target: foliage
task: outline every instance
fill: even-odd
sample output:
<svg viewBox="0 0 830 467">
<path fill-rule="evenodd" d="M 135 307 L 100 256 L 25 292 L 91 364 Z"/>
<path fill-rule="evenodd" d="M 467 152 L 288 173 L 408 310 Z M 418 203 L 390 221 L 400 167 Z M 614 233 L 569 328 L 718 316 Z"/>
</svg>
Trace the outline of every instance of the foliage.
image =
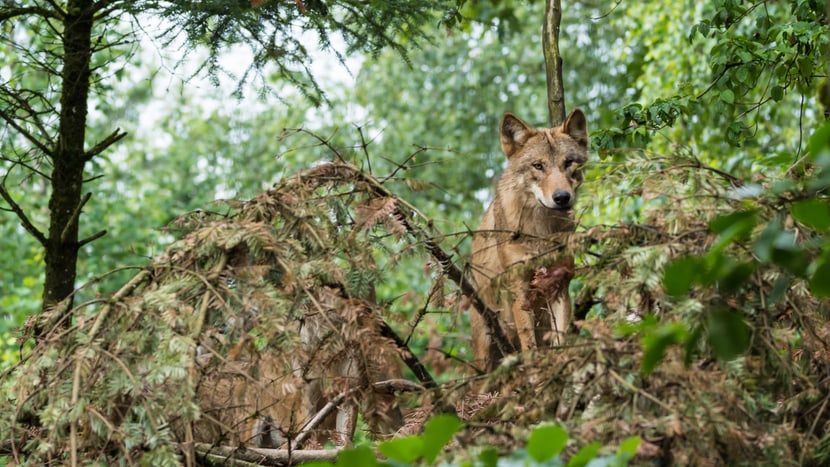
<svg viewBox="0 0 830 467">
<path fill-rule="evenodd" d="M 593 443 L 581 449 L 568 460 L 567 464 L 563 461 L 561 455 L 568 441 L 567 432 L 559 426 L 551 425 L 544 425 L 532 429 L 529 433 L 525 449 L 518 449 L 508 456 L 500 456 L 494 447 L 484 448 L 474 461 L 461 464 L 443 462 L 441 465 L 473 465 L 486 467 L 539 466 L 555 466 L 582 467 L 588 465 L 595 467 L 604 466 L 626 466 L 636 453 L 639 439 L 634 437 L 622 442 L 614 455 L 598 456 L 598 452 L 603 448 L 597 443 Z M 438 415 L 433 417 L 426 423 L 423 434 L 399 438 L 378 444 L 377 449 L 388 461 L 379 461 L 368 447 L 352 448 L 340 453 L 336 462 L 315 462 L 303 464 L 308 467 L 325 467 L 359 465 L 369 467 L 391 465 L 395 466 L 410 465 L 418 465 L 421 460 L 427 465 L 434 465 L 435 455 L 445 449 L 447 444 L 465 426 L 457 417 L 449 415 Z"/>
<path fill-rule="evenodd" d="M 304 33 L 312 33 L 322 49 L 334 53 L 344 65 L 346 57 L 358 53 L 376 55 L 387 47 L 406 58 L 408 48 L 426 38 L 422 26 L 435 19 L 436 12 L 445 15 L 444 21 L 449 22 L 458 14 L 453 1 L 447 0 L 404 0 L 366 3 L 358 0 L 322 1 L 318 0 L 229 2 L 221 0 L 213 0 L 196 3 L 160 1 L 126 2 L 120 7 L 133 14 L 152 14 L 169 21 L 171 25 L 164 32 L 172 44 L 183 31 L 190 46 L 205 45 L 211 53 L 203 65 L 209 76 L 215 80 L 224 71 L 218 61 L 221 52 L 230 46 L 241 44 L 250 48 L 252 61 L 238 83 L 243 86 L 251 73 L 276 73 L 283 80 L 293 85 L 314 103 L 319 104 L 324 95 L 310 69 L 311 58 Z M 332 45 L 332 38 L 342 39 L 346 45 L 345 55 Z M 276 70 L 269 70 L 268 65 L 276 65 Z"/>
<path fill-rule="evenodd" d="M 180 274 L 163 258 L 149 267 L 156 274 L 130 295 L 113 299 L 112 326 L 95 341 L 84 337 L 102 311 L 93 303 L 78 306 L 67 322 L 37 346 L 3 383 L 49 395 L 18 412 L 18 399 L 7 403 L 2 429 L 47 420 L 55 430 L 34 431 L 33 439 L 51 442 L 27 448 L 34 463 L 52 453 L 70 453 L 73 421 L 80 442 L 101 447 L 102 459 L 137 458 L 147 450 L 173 461 L 173 432 L 161 421 L 157 435 L 146 413 L 184 407 L 182 421 L 193 420 L 207 408 L 194 403 L 195 380 L 188 380 L 199 340 L 190 333 L 202 304 L 207 303 L 205 334 L 219 342 L 216 355 L 225 357 L 246 334 L 255 339 L 257 353 L 303 351 L 277 330 L 291 330 L 302 311 L 291 290 L 276 285 L 260 270 L 227 265 L 216 277 L 210 271 L 230 245 L 259 245 L 273 273 L 273 257 L 293 260 L 288 284 L 304 284 L 314 298 L 324 297 L 331 278 L 362 301 L 373 288 L 376 300 L 367 306 L 402 334 L 413 352 L 433 369 L 453 363 L 438 389 L 398 400 L 405 408 L 433 413 L 452 405 L 466 424 L 441 460 L 484 463 L 538 460 L 548 455 L 529 441 L 532 425 L 554 421 L 569 436 L 560 457 L 578 465 L 638 437 L 636 461 L 672 464 L 825 464 L 830 457 L 830 416 L 828 410 L 828 226 L 828 127 L 819 125 L 827 106 L 823 52 L 828 41 L 822 5 L 816 1 L 684 2 L 625 2 L 603 11 L 579 1 L 567 4 L 563 33 L 568 103 L 588 108 L 595 149 L 578 205 L 581 228 L 570 244 L 579 266 L 572 288 L 580 333 L 564 347 L 508 358 L 494 374 L 456 380 L 466 359 L 464 300 L 424 250 L 426 238 L 438 242 L 463 269 L 468 230 L 475 227 L 487 189 L 502 163 L 496 133 L 500 113 L 512 110 L 531 121 L 544 122 L 541 61 L 535 24 L 540 2 L 466 1 L 458 12 L 482 21 L 459 21 L 459 32 L 429 37 L 432 45 L 408 54 L 411 69 L 393 53 L 379 53 L 362 67 L 354 88 L 321 109 L 308 113 L 292 93 L 280 92 L 286 108 L 250 107 L 238 113 L 192 110 L 190 99 L 173 100 L 172 118 L 158 124 L 175 142 L 161 147 L 137 141 L 122 152 L 94 168 L 142 189 L 137 207 L 132 193 L 116 182 L 102 183 L 101 195 L 119 211 L 83 209 L 102 221 L 109 216 L 131 246 L 107 245 L 102 263 L 123 265 L 130 248 L 153 257 L 152 247 L 139 247 L 148 224 L 161 225 L 176 211 L 204 207 L 180 219 L 183 238 L 175 246 L 199 275 Z M 255 196 L 264 171 L 290 174 L 330 156 L 330 150 L 377 177 L 388 194 L 378 197 L 353 180 L 302 199 L 314 206 L 293 225 L 273 221 L 263 233 L 245 217 L 270 196 Z M 40 256 L 35 245 L 19 242 L 20 228 L 1 223 L 3 251 L 12 251 L 22 271 L 3 270 L 4 305 L 30 309 Z M 223 324 L 251 306 L 290 311 L 259 319 L 251 329 L 222 334 Z M 322 137 L 299 131 L 307 146 L 288 152 L 274 140 L 283 127 L 318 128 Z M 408 460 L 424 454 L 420 425 L 398 441 Z M 44 184 L 10 178 L 14 196 L 37 204 L 23 192 L 46 193 Z M 76 372 L 83 383 L 112 380 L 111 388 L 71 397 Z M 403 209 L 410 226 L 439 226 L 415 239 L 388 209 Z M 101 410 L 114 400 L 129 407 L 123 420 Z M 230 24 L 241 37 L 253 28 L 248 17 Z M 255 199 L 206 205 L 213 196 Z M 136 390 L 128 375 L 147 375 L 147 385 Z M 77 295 L 95 301 L 98 289 L 91 286 Z M 485 402 L 469 403 L 481 389 L 491 392 Z M 169 232 L 152 232 L 152 243 L 173 237 Z M 376 459 L 366 447 L 350 459 Z M 239 9 L 254 18 L 258 10 L 241 1 Z M 563 431 L 544 427 L 541 431 L 559 440 Z M 203 300 L 211 286 L 223 300 Z M 328 243 L 309 240 L 319 228 Z M 274 2 L 273 9 L 296 7 L 293 2 Z M 357 135 L 342 127 L 356 118 Z M 301 208 L 295 203 L 281 203 L 286 212 Z M 142 313 L 119 315 L 140 305 Z M 288 388 L 304 384 L 287 377 Z M 360 222 L 367 228 L 350 237 Z"/>
</svg>

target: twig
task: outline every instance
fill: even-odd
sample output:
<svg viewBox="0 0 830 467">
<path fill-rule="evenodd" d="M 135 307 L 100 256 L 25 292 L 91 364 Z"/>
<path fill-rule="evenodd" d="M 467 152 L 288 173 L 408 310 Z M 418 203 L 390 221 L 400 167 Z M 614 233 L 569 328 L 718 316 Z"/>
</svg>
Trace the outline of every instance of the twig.
<svg viewBox="0 0 830 467">
<path fill-rule="evenodd" d="M 335 409 L 348 397 L 363 389 L 362 387 L 356 387 L 343 392 L 331 400 L 310 419 L 305 425 L 302 430 L 293 441 L 292 445 L 294 448 L 291 452 L 297 452 L 297 450 L 301 450 L 303 445 L 307 440 L 313 430 Z M 394 391 L 409 392 L 421 392 L 425 390 L 425 387 L 407 380 L 398 379 L 389 380 L 378 382 L 372 384 L 373 389 L 386 391 L 390 392 Z"/>
</svg>

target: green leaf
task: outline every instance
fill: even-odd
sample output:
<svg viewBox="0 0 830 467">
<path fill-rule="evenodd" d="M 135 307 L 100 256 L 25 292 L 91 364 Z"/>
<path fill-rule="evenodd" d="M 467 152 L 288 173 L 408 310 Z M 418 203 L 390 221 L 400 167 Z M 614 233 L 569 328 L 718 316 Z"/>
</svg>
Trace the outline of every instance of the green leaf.
<svg viewBox="0 0 830 467">
<path fill-rule="evenodd" d="M 636 454 L 636 452 L 641 442 L 641 438 L 637 436 L 633 436 L 626 439 L 621 443 L 617 450 L 617 454 L 621 456 L 627 456 L 628 459 L 633 458 Z"/>
<path fill-rule="evenodd" d="M 760 262 L 766 263 L 771 261 L 774 249 L 779 236 L 781 235 L 781 218 L 774 218 L 767 226 L 757 237 L 753 243 L 752 249 L 754 254 L 757 256 Z"/>
<path fill-rule="evenodd" d="M 720 99 L 724 102 L 728 104 L 734 104 L 735 98 L 734 92 L 729 89 L 724 89 L 720 94 Z"/>
<path fill-rule="evenodd" d="M 567 467 L 585 467 L 589 462 L 595 458 L 601 446 L 601 442 L 594 442 L 584 447 L 572 457 L 567 463 Z"/>
<path fill-rule="evenodd" d="M 719 254 L 725 247 L 734 242 L 748 239 L 757 222 L 755 209 L 747 211 L 740 211 L 720 216 L 712 220 L 709 225 L 711 231 L 719 234 L 719 238 L 711 248 L 709 254 Z"/>
<path fill-rule="evenodd" d="M 771 88 L 771 98 L 776 101 L 779 101 L 783 99 L 784 95 L 784 88 L 780 86 L 776 85 Z"/>
<path fill-rule="evenodd" d="M 743 235 L 748 235 L 754 227 L 756 223 L 756 210 L 749 210 L 747 211 L 739 211 L 719 216 L 709 222 L 709 227 L 712 232 L 724 235 L 733 232 Z"/>
<path fill-rule="evenodd" d="M 812 158 L 814 159 L 824 152 L 830 149 L 830 122 L 826 122 L 819 127 L 819 128 L 815 130 L 808 143 L 808 150 Z"/>
<path fill-rule="evenodd" d="M 776 239 L 772 251 L 771 258 L 772 262 L 784 268 L 791 273 L 799 277 L 803 277 L 810 262 L 809 258 L 806 251 L 795 243 L 795 235 L 791 232 L 781 232 Z"/>
<path fill-rule="evenodd" d="M 385 456 L 390 459 L 408 464 L 413 463 L 422 456 L 424 445 L 423 439 L 419 436 L 408 436 L 406 437 L 396 438 L 382 443 L 378 446 L 378 450 Z M 359 464 L 351 464 L 354 465 L 361 465 Z"/>
<path fill-rule="evenodd" d="M 378 466 L 379 464 L 375 455 L 369 447 L 364 446 L 344 450 L 338 455 L 337 459 L 336 466 L 346 467 L 359 465 L 362 466 L 371 467 Z"/>
<path fill-rule="evenodd" d="M 643 359 L 641 363 L 641 370 L 646 374 L 651 373 L 663 358 L 666 350 L 669 346 L 682 343 L 686 340 L 688 334 L 683 323 L 671 323 L 656 327 L 649 332 L 642 338 L 641 343 L 643 346 Z"/>
<path fill-rule="evenodd" d="M 825 260 L 818 266 L 810 279 L 809 285 L 810 289 L 817 298 L 823 298 L 830 297 L 830 261 Z"/>
<path fill-rule="evenodd" d="M 529 454 L 535 461 L 540 463 L 548 461 L 561 452 L 566 446 L 568 437 L 567 433 L 562 427 L 555 425 L 547 425 L 538 427 L 531 432 L 527 443 L 527 450 Z"/>
<path fill-rule="evenodd" d="M 691 256 L 686 256 L 674 260 L 665 267 L 663 275 L 663 286 L 667 294 L 674 296 L 682 296 L 687 295 L 704 268 L 703 263 L 700 258 Z"/>
<path fill-rule="evenodd" d="M 431 464 L 458 430 L 465 425 L 454 415 L 438 415 L 430 419 L 425 426 L 423 437 L 423 445 L 422 450 L 423 456 L 427 463 Z"/>
<path fill-rule="evenodd" d="M 741 262 L 729 256 L 724 256 L 720 265 L 713 273 L 714 278 L 717 282 L 718 288 L 723 294 L 730 294 L 738 291 L 756 270 L 756 265 L 752 262 Z"/>
<path fill-rule="evenodd" d="M 492 447 L 486 447 L 479 455 L 479 460 L 483 467 L 497 467 L 498 463 L 499 456 L 497 448 Z"/>
<path fill-rule="evenodd" d="M 830 204 L 826 201 L 815 199 L 796 202 L 792 205 L 790 210 L 792 215 L 800 223 L 814 230 L 821 232 L 827 231 L 830 226 Z"/>
<path fill-rule="evenodd" d="M 750 345 L 750 329 L 737 311 L 721 310 L 711 314 L 708 321 L 709 327 L 709 342 L 717 358 L 724 360 L 730 360 L 744 353 Z"/>
</svg>

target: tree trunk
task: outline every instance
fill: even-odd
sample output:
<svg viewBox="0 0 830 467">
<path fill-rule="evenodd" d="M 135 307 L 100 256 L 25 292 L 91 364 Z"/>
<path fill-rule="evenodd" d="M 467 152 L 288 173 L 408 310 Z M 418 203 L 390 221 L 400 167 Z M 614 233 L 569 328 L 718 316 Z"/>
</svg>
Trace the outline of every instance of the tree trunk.
<svg viewBox="0 0 830 467">
<path fill-rule="evenodd" d="M 547 95 L 550 122 L 551 128 L 560 125 L 564 122 L 566 113 L 565 109 L 564 92 L 562 72 L 562 60 L 559 49 L 559 37 L 561 17 L 561 0 L 546 0 L 543 30 L 543 51 L 546 65 Z"/>
<path fill-rule="evenodd" d="M 43 308 L 49 307 L 70 296 L 74 291 L 79 244 L 78 233 L 79 220 L 82 203 L 82 192 L 83 176 L 86 157 L 84 147 L 90 75 L 91 43 L 94 10 L 92 0 L 70 0 L 67 5 L 63 34 L 63 62 L 58 143 L 54 150 L 53 167 L 51 176 L 50 221 L 45 256 L 45 279 L 43 297 Z"/>
</svg>

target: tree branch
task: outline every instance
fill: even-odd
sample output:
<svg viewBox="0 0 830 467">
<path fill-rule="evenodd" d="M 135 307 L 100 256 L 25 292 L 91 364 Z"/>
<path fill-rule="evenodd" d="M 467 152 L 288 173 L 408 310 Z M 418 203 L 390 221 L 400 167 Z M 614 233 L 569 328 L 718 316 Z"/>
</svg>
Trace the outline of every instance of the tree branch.
<svg viewBox="0 0 830 467">
<path fill-rule="evenodd" d="M 69 234 L 70 228 L 72 225 L 77 223 L 81 212 L 84 205 L 88 202 L 92 195 L 89 191 L 81 200 L 78 204 L 65 225 L 63 230 L 60 236 L 61 243 L 65 243 Z"/>
<path fill-rule="evenodd" d="M 107 234 L 107 230 L 102 230 L 80 241 L 78 245 L 79 248 L 100 238 L 106 235 Z"/>
<path fill-rule="evenodd" d="M 53 10 L 41 7 L 19 7 L 15 8 L 7 8 L 0 12 L 0 23 L 19 16 L 34 15 L 49 19 L 62 20 L 64 13 L 61 9 Z"/>
<path fill-rule="evenodd" d="M 564 91 L 562 71 L 562 59 L 559 47 L 559 38 L 561 18 L 561 0 L 546 0 L 543 29 L 543 53 L 546 66 L 547 94 L 550 124 L 553 128 L 563 123 L 566 115 L 565 108 Z"/>
<path fill-rule="evenodd" d="M 217 464 L 226 465 L 229 461 L 249 463 L 256 465 L 285 466 L 296 465 L 313 461 L 334 461 L 340 453 L 340 449 L 316 450 L 298 450 L 251 448 L 216 446 L 204 443 L 196 443 L 195 450 L 200 457 L 206 457 L 219 458 Z"/>
<path fill-rule="evenodd" d="M 92 148 L 84 153 L 84 157 L 85 161 L 90 161 L 94 157 L 99 154 L 118 141 L 124 138 L 127 134 L 126 132 L 122 132 L 120 128 L 98 143 Z"/>
<path fill-rule="evenodd" d="M 22 209 L 14 200 L 2 184 L 0 184 L 0 195 L 9 205 L 12 211 L 16 214 L 24 228 L 32 235 L 36 238 L 41 245 L 46 246 L 47 240 L 46 236 L 41 231 L 36 228 L 26 215 Z"/>
<path fill-rule="evenodd" d="M 47 155 L 54 158 L 54 152 L 47 146 L 40 141 L 33 135 L 20 125 L 10 116 L 4 111 L 0 111 L 0 117 L 11 126 L 26 139 Z"/>
</svg>

